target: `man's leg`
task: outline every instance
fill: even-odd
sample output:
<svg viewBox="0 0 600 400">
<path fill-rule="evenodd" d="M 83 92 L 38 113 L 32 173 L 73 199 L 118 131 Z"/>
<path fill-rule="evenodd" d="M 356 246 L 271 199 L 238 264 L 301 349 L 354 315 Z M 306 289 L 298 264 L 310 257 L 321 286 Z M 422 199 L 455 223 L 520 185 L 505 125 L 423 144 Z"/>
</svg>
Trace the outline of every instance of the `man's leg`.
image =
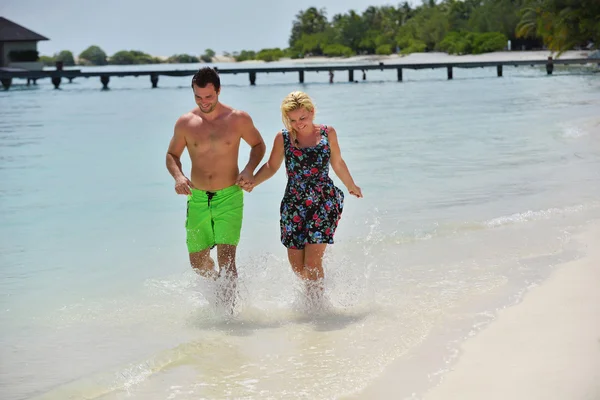
<svg viewBox="0 0 600 400">
<path fill-rule="evenodd" d="M 237 270 L 235 260 L 236 256 L 236 252 L 237 246 L 233 245 L 223 244 L 217 244 L 217 255 L 219 267 L 219 275 L 223 276 L 228 279 L 233 279 L 237 278 Z"/>
<path fill-rule="evenodd" d="M 243 215 L 243 191 L 239 186 L 233 185 L 231 187 L 218 191 L 213 198 L 211 204 L 211 208 L 214 224 L 215 243 L 217 244 L 217 258 L 219 266 L 219 276 L 224 279 L 224 284 L 222 293 L 224 301 L 232 307 L 235 305 L 235 300 L 237 285 L 236 250 L 240 239 Z"/>
<path fill-rule="evenodd" d="M 186 242 L 191 265 L 196 272 L 201 276 L 215 279 L 218 274 L 214 267 L 215 263 L 210 256 L 210 250 L 214 245 L 214 236 L 207 194 L 201 190 L 192 189 L 192 195 L 188 199 L 187 205 L 186 228 Z"/>
<path fill-rule="evenodd" d="M 213 260 L 210 256 L 210 249 L 208 248 L 198 252 L 189 253 L 189 257 L 192 268 L 200 275 L 206 278 L 216 279 L 218 277 L 218 273 L 215 269 L 215 264 Z"/>
<path fill-rule="evenodd" d="M 238 275 L 235 261 L 236 255 L 236 245 L 219 244 L 217 247 L 217 256 L 219 267 L 219 271 L 218 276 L 224 279 L 221 292 L 222 300 L 225 304 L 229 305 L 233 308 L 235 305 L 235 301 L 237 290 L 237 279 Z"/>
</svg>

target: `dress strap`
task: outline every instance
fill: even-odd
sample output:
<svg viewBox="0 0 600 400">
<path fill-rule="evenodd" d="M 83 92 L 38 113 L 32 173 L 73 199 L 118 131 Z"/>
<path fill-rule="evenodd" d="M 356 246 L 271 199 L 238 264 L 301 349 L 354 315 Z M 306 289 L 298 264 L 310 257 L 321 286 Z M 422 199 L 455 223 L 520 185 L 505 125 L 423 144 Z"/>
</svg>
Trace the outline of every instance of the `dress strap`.
<svg viewBox="0 0 600 400">
<path fill-rule="evenodd" d="M 328 127 L 325 125 L 321 124 L 321 130 L 322 134 L 326 137 L 328 137 Z"/>
<path fill-rule="evenodd" d="M 284 141 L 284 148 L 289 148 L 290 146 L 291 140 L 289 132 L 286 128 L 283 128 L 282 130 L 282 134 Z"/>
</svg>

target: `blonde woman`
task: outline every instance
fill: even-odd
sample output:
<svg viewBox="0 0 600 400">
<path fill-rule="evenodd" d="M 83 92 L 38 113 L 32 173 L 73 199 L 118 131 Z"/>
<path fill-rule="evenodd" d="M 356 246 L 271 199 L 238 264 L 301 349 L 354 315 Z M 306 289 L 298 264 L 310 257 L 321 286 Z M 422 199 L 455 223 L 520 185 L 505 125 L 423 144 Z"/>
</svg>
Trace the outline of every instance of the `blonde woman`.
<svg viewBox="0 0 600 400">
<path fill-rule="evenodd" d="M 289 94 L 282 102 L 281 109 L 285 129 L 277 133 L 269 159 L 259 170 L 254 177 L 254 187 L 272 177 L 280 167 L 284 158 L 288 178 L 287 185 L 280 209 L 281 217 L 280 224 L 282 244 L 288 249 L 288 258 L 294 273 L 308 284 L 308 289 L 315 287 L 318 293 L 322 292 L 322 279 L 324 275 L 322 261 L 327 244 L 333 244 L 336 229 L 343 210 L 344 194 L 333 182 L 329 176 L 329 164 L 347 188 L 349 193 L 359 198 L 363 198 L 361 190 L 355 183 L 341 154 L 335 129 L 330 126 L 314 124 L 315 107 L 309 96 L 302 92 L 296 91 Z"/>
</svg>

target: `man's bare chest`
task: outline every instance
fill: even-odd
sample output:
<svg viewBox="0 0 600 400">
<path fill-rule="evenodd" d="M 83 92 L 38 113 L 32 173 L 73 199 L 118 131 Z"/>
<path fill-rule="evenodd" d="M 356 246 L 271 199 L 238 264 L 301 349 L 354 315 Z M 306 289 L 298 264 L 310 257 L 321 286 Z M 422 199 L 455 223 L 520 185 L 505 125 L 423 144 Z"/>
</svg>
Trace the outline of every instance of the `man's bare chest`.
<svg viewBox="0 0 600 400">
<path fill-rule="evenodd" d="M 189 131 L 186 140 L 187 140 L 189 149 L 201 153 L 206 152 L 225 151 L 229 149 L 234 148 L 239 144 L 240 139 L 239 135 L 232 127 L 217 125 L 205 125 L 196 128 Z"/>
</svg>

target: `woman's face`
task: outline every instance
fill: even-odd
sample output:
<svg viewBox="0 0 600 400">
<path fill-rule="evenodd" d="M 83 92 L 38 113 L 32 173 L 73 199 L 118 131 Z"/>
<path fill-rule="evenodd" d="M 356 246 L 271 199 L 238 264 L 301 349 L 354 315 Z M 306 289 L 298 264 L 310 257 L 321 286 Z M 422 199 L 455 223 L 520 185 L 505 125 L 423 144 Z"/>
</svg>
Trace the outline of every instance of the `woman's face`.
<svg viewBox="0 0 600 400">
<path fill-rule="evenodd" d="M 296 132 L 301 133 L 308 133 L 312 132 L 313 126 L 314 115 L 314 111 L 309 111 L 303 107 L 289 112 L 287 115 L 290 121 L 292 127 Z"/>
</svg>

